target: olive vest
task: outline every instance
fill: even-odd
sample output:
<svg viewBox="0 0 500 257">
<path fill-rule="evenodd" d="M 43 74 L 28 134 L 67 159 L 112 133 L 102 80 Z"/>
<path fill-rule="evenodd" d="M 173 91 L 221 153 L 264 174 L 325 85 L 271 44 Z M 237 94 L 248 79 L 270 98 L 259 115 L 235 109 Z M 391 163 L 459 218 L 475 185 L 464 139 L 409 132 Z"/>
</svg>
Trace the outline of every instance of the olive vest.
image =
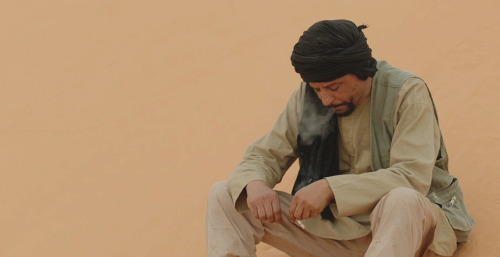
<svg viewBox="0 0 500 257">
<path fill-rule="evenodd" d="M 393 67 L 385 61 L 379 61 L 377 65 L 378 71 L 374 77 L 372 82 L 371 105 L 371 123 L 370 132 L 372 163 L 372 167 L 373 171 L 389 167 L 391 141 L 395 129 L 393 125 L 394 117 L 394 107 L 399 91 L 407 79 L 417 77 L 417 76 L 409 72 L 399 69 Z M 466 239 L 472 228 L 474 221 L 465 208 L 462 191 L 458 184 L 458 180 L 448 172 L 448 157 L 442 136 L 441 134 L 441 146 L 435 164 L 430 189 L 427 196 L 431 202 L 440 205 L 457 235 L 457 240 L 460 242 Z M 437 120 L 438 118 L 435 106 L 434 111 Z M 432 102 L 432 97 L 429 91 L 429 95 Z"/>
</svg>

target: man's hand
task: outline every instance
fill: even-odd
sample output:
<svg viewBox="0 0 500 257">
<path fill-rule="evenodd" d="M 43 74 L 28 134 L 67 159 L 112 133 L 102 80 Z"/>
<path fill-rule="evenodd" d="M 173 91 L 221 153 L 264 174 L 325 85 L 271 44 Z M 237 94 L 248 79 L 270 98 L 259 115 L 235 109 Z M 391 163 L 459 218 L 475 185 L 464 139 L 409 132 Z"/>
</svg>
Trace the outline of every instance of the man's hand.
<svg viewBox="0 0 500 257">
<path fill-rule="evenodd" d="M 279 200 L 278 193 L 270 188 L 264 181 L 260 180 L 250 182 L 246 187 L 247 195 L 247 204 L 251 211 L 254 217 L 263 221 L 267 221 L 271 223 L 275 222 L 279 224 L 282 220 L 281 213 L 281 209 Z"/>
<path fill-rule="evenodd" d="M 289 214 L 292 221 L 300 220 L 309 218 L 313 218 L 320 214 L 327 205 L 334 199 L 334 195 L 326 179 L 322 179 L 308 185 L 304 187 L 297 191 L 290 205 Z"/>
</svg>

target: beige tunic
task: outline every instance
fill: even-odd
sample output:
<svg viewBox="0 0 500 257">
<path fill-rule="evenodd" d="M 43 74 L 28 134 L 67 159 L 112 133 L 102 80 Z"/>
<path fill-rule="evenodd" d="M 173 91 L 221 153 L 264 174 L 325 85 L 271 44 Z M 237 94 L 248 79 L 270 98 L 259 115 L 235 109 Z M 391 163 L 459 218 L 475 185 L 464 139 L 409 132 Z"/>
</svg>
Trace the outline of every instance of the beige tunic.
<svg viewBox="0 0 500 257">
<path fill-rule="evenodd" d="M 356 109 L 350 116 L 338 118 L 338 122 L 340 133 L 339 149 L 340 169 L 342 173 L 359 174 L 373 171 L 372 170 L 371 165 L 370 140 L 370 113 L 371 99 L 369 98 L 356 108 Z"/>
<path fill-rule="evenodd" d="M 330 206 L 335 217 L 334 221 L 323 220 L 319 217 L 303 220 L 308 231 L 322 237 L 340 240 L 349 240 L 367 235 L 370 231 L 369 215 L 379 200 L 391 190 L 397 187 L 410 187 L 426 196 L 430 186 L 433 168 L 440 146 L 440 131 L 434 114 L 433 105 L 426 86 L 420 78 L 410 78 L 401 88 L 395 105 L 394 116 L 394 124 L 395 132 L 391 144 L 390 167 L 372 173 L 370 150 L 370 99 L 364 101 L 350 116 L 339 119 L 340 138 L 340 168 L 345 174 L 326 178 L 335 196 L 335 202 Z M 264 180 L 271 188 L 280 182 L 285 172 L 297 157 L 297 134 L 305 88 L 303 84 L 291 97 L 285 109 L 270 132 L 248 147 L 240 164 L 232 174 L 229 180 L 229 186 L 238 212 L 247 210 L 244 187 L 253 180 Z M 446 218 L 442 212 L 436 214 L 440 228 L 444 227 L 447 231 L 440 231 L 435 239 L 445 248 L 441 253 L 454 251 L 455 238 Z M 438 238 L 442 236 L 447 237 L 453 235 L 453 238 Z M 452 243 L 442 244 L 448 241 Z"/>
</svg>

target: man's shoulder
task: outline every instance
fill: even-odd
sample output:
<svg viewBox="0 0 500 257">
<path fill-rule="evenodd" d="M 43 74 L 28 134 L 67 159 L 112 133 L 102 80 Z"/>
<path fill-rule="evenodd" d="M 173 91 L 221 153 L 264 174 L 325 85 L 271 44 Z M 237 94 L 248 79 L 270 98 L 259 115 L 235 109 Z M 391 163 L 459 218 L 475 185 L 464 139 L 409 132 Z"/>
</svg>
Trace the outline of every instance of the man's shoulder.
<svg viewBox="0 0 500 257">
<path fill-rule="evenodd" d="M 398 68 L 391 65 L 385 61 L 381 60 L 377 62 L 377 68 L 378 70 L 374 77 L 374 83 L 378 86 L 392 87 L 399 88 L 403 86 L 408 79 L 413 78 L 419 78 L 418 76 L 411 72 Z"/>
</svg>

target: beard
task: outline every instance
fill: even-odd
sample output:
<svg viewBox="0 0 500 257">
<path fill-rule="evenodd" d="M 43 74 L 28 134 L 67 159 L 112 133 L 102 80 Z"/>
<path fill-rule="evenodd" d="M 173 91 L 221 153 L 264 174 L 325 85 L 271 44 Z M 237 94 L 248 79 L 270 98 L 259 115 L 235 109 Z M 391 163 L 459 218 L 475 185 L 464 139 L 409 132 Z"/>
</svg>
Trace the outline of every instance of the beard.
<svg viewBox="0 0 500 257">
<path fill-rule="evenodd" d="M 343 112 L 339 113 L 336 110 L 335 113 L 338 117 L 344 117 L 348 116 L 353 113 L 356 108 L 356 106 L 351 102 L 345 102 L 335 105 L 331 105 L 328 107 L 334 108 L 346 105 L 348 109 Z"/>
</svg>

